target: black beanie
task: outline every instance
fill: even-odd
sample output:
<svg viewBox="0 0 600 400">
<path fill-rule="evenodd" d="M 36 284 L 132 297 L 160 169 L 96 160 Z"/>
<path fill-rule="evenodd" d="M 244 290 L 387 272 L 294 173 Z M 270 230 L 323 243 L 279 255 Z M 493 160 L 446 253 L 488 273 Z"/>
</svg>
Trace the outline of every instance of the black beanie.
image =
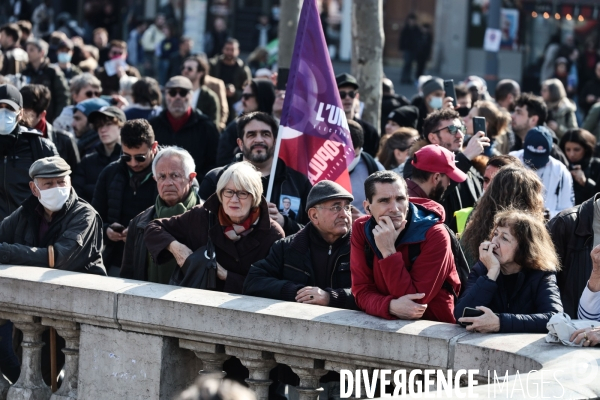
<svg viewBox="0 0 600 400">
<path fill-rule="evenodd" d="M 257 111 L 261 111 L 267 113 L 271 116 L 272 112 L 273 105 L 275 98 L 275 87 L 273 83 L 269 80 L 263 79 L 253 79 L 251 82 L 251 86 L 254 94 L 255 94 L 258 107 Z"/>
<path fill-rule="evenodd" d="M 408 127 L 412 128 L 417 129 L 418 122 L 419 118 L 419 109 L 415 106 L 411 105 L 407 105 L 395 109 L 388 115 L 387 119 L 395 122 L 401 127 Z"/>
</svg>

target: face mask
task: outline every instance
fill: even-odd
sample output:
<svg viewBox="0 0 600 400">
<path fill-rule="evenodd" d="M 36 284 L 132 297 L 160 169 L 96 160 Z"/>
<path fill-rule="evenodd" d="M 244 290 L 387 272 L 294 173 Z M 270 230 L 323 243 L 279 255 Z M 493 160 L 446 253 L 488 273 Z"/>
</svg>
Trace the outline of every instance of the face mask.
<svg viewBox="0 0 600 400">
<path fill-rule="evenodd" d="M 459 107 L 457 110 L 457 111 L 461 117 L 465 117 L 469 114 L 470 110 L 470 108 L 466 107 Z"/>
<path fill-rule="evenodd" d="M 70 193 L 70 187 L 57 187 L 41 191 L 37 184 L 36 185 L 40 194 L 39 200 L 42 205 L 47 209 L 53 212 L 56 212 L 62 209 L 68 198 Z"/>
<path fill-rule="evenodd" d="M 61 53 L 57 53 L 57 58 L 59 63 L 64 63 L 62 64 L 70 63 L 71 61 L 72 56 L 70 53 L 60 52 Z"/>
<path fill-rule="evenodd" d="M 437 110 L 442 108 L 443 102 L 443 101 L 442 97 L 432 97 L 430 101 L 429 102 L 429 106 L 433 109 Z"/>
<path fill-rule="evenodd" d="M 0 135 L 8 135 L 12 133 L 15 128 L 17 124 L 17 113 L 9 110 L 5 108 L 0 109 Z"/>
</svg>

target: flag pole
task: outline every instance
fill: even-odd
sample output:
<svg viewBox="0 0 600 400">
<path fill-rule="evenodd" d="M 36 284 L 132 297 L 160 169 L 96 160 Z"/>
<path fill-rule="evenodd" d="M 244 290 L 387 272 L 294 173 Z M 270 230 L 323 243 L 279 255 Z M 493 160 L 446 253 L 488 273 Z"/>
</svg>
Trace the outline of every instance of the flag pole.
<svg viewBox="0 0 600 400">
<path fill-rule="evenodd" d="M 266 195 L 266 199 L 269 203 L 271 200 L 272 191 L 275 177 L 277 164 L 278 162 L 281 142 L 283 134 L 283 127 L 284 126 L 280 125 L 278 131 L 273 159 L 271 170 L 269 177 L 269 181 Z M 278 204 L 275 205 L 279 206 Z"/>
</svg>

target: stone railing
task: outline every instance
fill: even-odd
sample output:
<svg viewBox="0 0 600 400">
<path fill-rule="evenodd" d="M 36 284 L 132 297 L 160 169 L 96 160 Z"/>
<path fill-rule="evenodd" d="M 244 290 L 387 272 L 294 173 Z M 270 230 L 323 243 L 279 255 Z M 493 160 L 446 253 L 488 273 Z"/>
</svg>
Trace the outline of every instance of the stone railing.
<svg viewBox="0 0 600 400">
<path fill-rule="evenodd" d="M 202 291 L 114 278 L 109 278 L 31 267 L 4 266 L 0 266 L 0 318 L 10 320 L 23 332 L 21 376 L 11 387 L 5 379 L 0 379 L 0 399 L 171 399 L 200 373 L 223 373 L 223 364 L 229 357 L 236 356 L 251 374 L 247 382 L 260 400 L 267 398 L 270 369 L 278 363 L 288 365 L 300 378 L 298 389 L 300 400 L 315 400 L 319 392 L 319 378 L 328 371 L 367 369 L 442 369 L 477 369 L 480 384 L 487 383 L 488 371 L 496 371 L 499 376 L 510 375 L 513 382 L 523 377 L 521 387 L 532 390 L 543 384 L 544 396 L 568 398 L 596 397 L 600 395 L 600 374 L 583 382 L 578 374 L 582 366 L 593 366 L 600 357 L 600 351 L 595 349 L 575 349 L 545 343 L 542 335 L 500 335 L 470 334 L 458 326 L 428 321 L 387 321 L 358 312 L 222 293 Z M 65 341 L 65 377 L 59 390 L 52 394 L 41 378 L 41 333 L 52 326 Z M 500 390 L 500 384 L 475 386 L 474 393 L 488 399 L 490 389 Z M 501 398 L 518 398 L 506 396 L 506 385 Z M 589 372 L 581 371 L 584 377 L 590 377 Z M 526 377 L 529 370 L 539 370 Z"/>
</svg>

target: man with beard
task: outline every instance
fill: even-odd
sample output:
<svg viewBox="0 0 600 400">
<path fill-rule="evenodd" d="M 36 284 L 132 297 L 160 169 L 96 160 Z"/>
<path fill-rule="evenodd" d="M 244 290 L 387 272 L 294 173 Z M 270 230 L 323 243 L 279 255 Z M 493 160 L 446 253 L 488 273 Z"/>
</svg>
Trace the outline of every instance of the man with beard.
<svg viewBox="0 0 600 400">
<path fill-rule="evenodd" d="M 152 128 L 146 120 L 137 119 L 125 122 L 120 131 L 122 154 L 120 160 L 113 162 L 103 169 L 98 178 L 92 202 L 92 206 L 98 211 L 104 223 L 103 228 L 106 246 L 102 256 L 109 276 L 119 276 L 128 229 L 130 221 L 140 213 L 153 205 L 158 194 L 156 183 L 152 178 L 152 162 L 158 150 L 158 146 Z"/>
<path fill-rule="evenodd" d="M 183 76 L 176 76 L 169 79 L 165 86 L 167 107 L 160 114 L 149 121 L 155 133 L 157 141 L 164 145 L 171 146 L 175 145 L 183 148 L 190 153 L 196 165 L 197 180 L 202 180 L 207 172 L 214 168 L 219 138 L 219 134 L 215 125 L 207 116 L 191 106 L 193 85 L 189 79 Z"/>
<path fill-rule="evenodd" d="M 222 80 L 225 83 L 228 107 L 230 111 L 229 118 L 231 122 L 235 116 L 233 105 L 242 98 L 242 91 L 245 83 L 253 78 L 250 70 L 239 57 L 239 42 L 233 38 L 228 38 L 223 47 L 223 54 L 210 60 L 211 68 L 211 75 Z"/>
<path fill-rule="evenodd" d="M 523 143 L 528 131 L 538 126 L 544 126 L 548 115 L 547 107 L 543 99 L 530 93 L 524 93 L 517 98 L 514 110 L 511 116 L 511 124 L 514 134 L 515 143 L 511 148 L 511 152 L 523 149 Z M 558 140 L 554 132 L 550 131 L 552 138 L 552 145 L 550 155 L 567 166 L 569 166 L 568 160 L 560 148 L 557 144 Z"/>
<path fill-rule="evenodd" d="M 504 79 L 499 81 L 496 87 L 495 96 L 496 104 L 500 107 L 510 112 L 513 112 L 515 108 L 517 98 L 520 96 L 520 85 L 515 81 L 511 79 Z"/>
<path fill-rule="evenodd" d="M 426 198 L 440 203 L 443 195 L 452 182 L 460 183 L 466 180 L 467 176 L 464 172 L 457 168 L 454 153 L 438 145 L 427 145 L 415 153 L 411 163 L 413 167 L 412 178 L 406 179 L 408 190 L 408 194 L 410 198 L 417 197 Z"/>
<path fill-rule="evenodd" d="M 308 222 L 308 217 L 305 211 L 306 200 L 311 188 L 311 184 L 306 176 L 286 166 L 283 160 L 278 159 L 276 169 L 272 193 L 269 202 L 269 211 L 270 217 L 279 223 L 287 236 L 297 232 Z M 254 165 L 262 174 L 263 195 L 266 194 L 272 166 L 278 125 L 273 117 L 263 112 L 253 112 L 240 117 L 237 122 L 238 132 L 237 142 L 242 154 L 237 154 L 234 162 L 247 161 Z M 206 199 L 215 192 L 220 175 L 232 164 L 223 167 L 215 168 L 207 174 L 201 184 L 199 195 L 202 199 Z M 279 211 L 277 205 L 287 198 L 294 197 L 300 199 L 300 205 L 294 219 L 290 215 L 284 216 Z"/>
<path fill-rule="evenodd" d="M 421 145 L 436 144 L 455 154 L 456 160 L 456 167 L 467 175 L 467 179 L 461 183 L 452 182 L 446 190 L 441 202 L 445 210 L 445 215 L 449 216 L 446 223 L 451 230 L 457 231 L 456 219 L 453 218 L 454 212 L 463 208 L 473 206 L 482 193 L 482 185 L 483 179 L 474 167 L 471 160 L 483 153 L 485 147 L 489 146 L 490 141 L 483 132 L 478 132 L 472 137 L 467 146 L 463 149 L 463 143 L 465 128 L 459 114 L 455 110 L 444 108 L 428 115 L 424 122 L 423 127 Z M 412 178 L 413 165 L 407 161 L 403 170 L 404 178 Z"/>
</svg>

